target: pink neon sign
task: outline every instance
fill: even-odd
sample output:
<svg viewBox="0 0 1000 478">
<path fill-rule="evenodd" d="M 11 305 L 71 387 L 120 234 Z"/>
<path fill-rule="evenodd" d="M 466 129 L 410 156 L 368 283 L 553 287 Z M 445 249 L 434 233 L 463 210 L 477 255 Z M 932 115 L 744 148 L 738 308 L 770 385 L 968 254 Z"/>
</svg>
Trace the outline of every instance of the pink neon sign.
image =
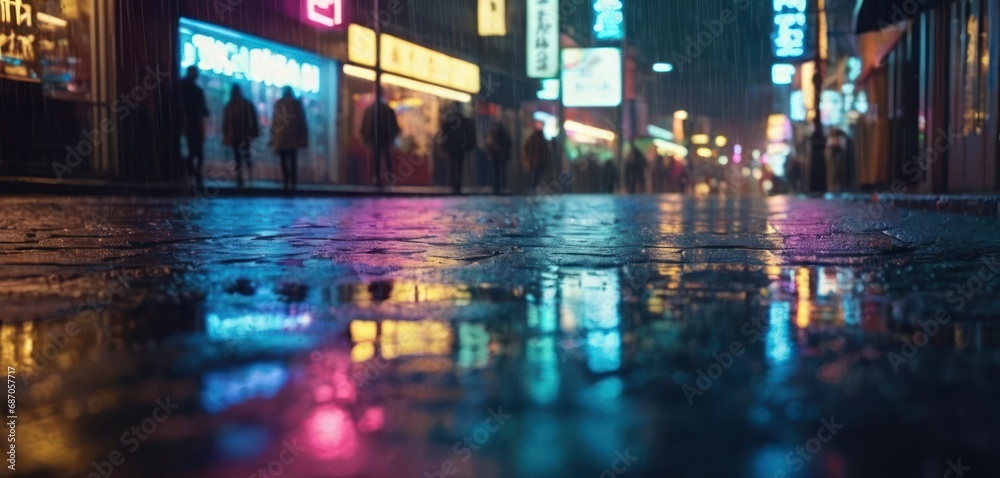
<svg viewBox="0 0 1000 478">
<path fill-rule="evenodd" d="M 329 27 L 340 25 L 343 23 L 343 0 L 306 0 L 306 15 L 309 20 L 315 23 Z"/>
</svg>

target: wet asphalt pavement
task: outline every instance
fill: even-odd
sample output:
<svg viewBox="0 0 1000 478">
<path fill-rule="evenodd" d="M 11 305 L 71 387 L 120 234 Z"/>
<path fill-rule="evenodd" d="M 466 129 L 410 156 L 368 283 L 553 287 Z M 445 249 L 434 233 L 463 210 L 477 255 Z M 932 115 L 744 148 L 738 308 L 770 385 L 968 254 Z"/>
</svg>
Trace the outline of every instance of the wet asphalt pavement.
<svg viewBox="0 0 1000 478">
<path fill-rule="evenodd" d="M 564 477 L 974 477 L 1000 474 L 1000 234 L 998 220 L 806 199 L 732 200 L 637 197 L 566 196 L 537 198 L 385 199 L 218 199 L 207 201 L 87 198 L 0 198 L 0 366 L 13 368 L 16 381 L 16 473 L 3 468 L 0 476 L 57 477 Z"/>
</svg>

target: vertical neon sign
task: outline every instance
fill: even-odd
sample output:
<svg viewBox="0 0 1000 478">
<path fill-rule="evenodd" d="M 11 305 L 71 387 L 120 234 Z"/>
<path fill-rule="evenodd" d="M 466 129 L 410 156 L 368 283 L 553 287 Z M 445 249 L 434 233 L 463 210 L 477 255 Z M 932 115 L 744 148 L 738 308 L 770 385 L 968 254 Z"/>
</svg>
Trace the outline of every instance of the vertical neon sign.
<svg viewBox="0 0 1000 478">
<path fill-rule="evenodd" d="M 306 15 L 307 19 L 315 23 L 329 27 L 331 27 L 343 24 L 343 0 L 306 0 Z"/>
<path fill-rule="evenodd" d="M 773 0 L 774 18 L 775 31 L 773 37 L 773 51 L 775 57 L 786 59 L 798 59 L 806 54 L 807 0 Z"/>
<path fill-rule="evenodd" d="M 553 78 L 559 75 L 559 42 L 560 38 L 559 9 L 559 0 L 527 0 L 527 53 L 527 77 L 532 78 Z"/>
<path fill-rule="evenodd" d="M 594 11 L 594 32 L 598 40 L 621 40 L 625 37 L 624 25 L 623 2 L 620 0 L 596 0 L 593 5 Z"/>
</svg>

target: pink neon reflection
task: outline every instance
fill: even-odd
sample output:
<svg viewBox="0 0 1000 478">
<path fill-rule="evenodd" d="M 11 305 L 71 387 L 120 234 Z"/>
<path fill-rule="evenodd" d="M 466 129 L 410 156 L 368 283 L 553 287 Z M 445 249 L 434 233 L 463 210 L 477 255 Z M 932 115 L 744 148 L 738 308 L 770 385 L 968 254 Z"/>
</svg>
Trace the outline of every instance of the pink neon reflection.
<svg viewBox="0 0 1000 478">
<path fill-rule="evenodd" d="M 353 457 L 357 451 L 358 441 L 357 432 L 348 412 L 335 405 L 324 405 L 315 409 L 312 414 L 305 422 L 305 428 L 309 445 L 308 449 L 317 457 L 323 459 L 344 459 Z"/>
<path fill-rule="evenodd" d="M 306 0 L 306 15 L 309 20 L 328 27 L 332 27 L 343 23 L 343 0 Z"/>
<path fill-rule="evenodd" d="M 382 429 L 385 424 L 385 411 L 380 407 L 374 407 L 366 410 L 358 423 L 358 428 L 365 433 L 371 433 Z"/>
</svg>

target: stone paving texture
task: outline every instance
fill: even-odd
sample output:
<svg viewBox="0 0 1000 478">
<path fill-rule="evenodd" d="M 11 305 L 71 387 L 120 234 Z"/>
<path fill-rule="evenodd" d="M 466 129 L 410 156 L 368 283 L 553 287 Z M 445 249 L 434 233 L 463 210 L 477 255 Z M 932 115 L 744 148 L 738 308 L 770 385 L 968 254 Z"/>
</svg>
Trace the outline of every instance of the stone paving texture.
<svg viewBox="0 0 1000 478">
<path fill-rule="evenodd" d="M 729 200 L 658 197 L 563 196 L 531 198 L 271 199 L 0 198 L 0 364 L 17 370 L 17 476 L 172 477 L 769 477 L 885 477 L 996 476 L 1000 467 L 1000 328 L 1000 229 L 997 218 L 900 210 L 885 206 L 810 199 Z"/>
</svg>

